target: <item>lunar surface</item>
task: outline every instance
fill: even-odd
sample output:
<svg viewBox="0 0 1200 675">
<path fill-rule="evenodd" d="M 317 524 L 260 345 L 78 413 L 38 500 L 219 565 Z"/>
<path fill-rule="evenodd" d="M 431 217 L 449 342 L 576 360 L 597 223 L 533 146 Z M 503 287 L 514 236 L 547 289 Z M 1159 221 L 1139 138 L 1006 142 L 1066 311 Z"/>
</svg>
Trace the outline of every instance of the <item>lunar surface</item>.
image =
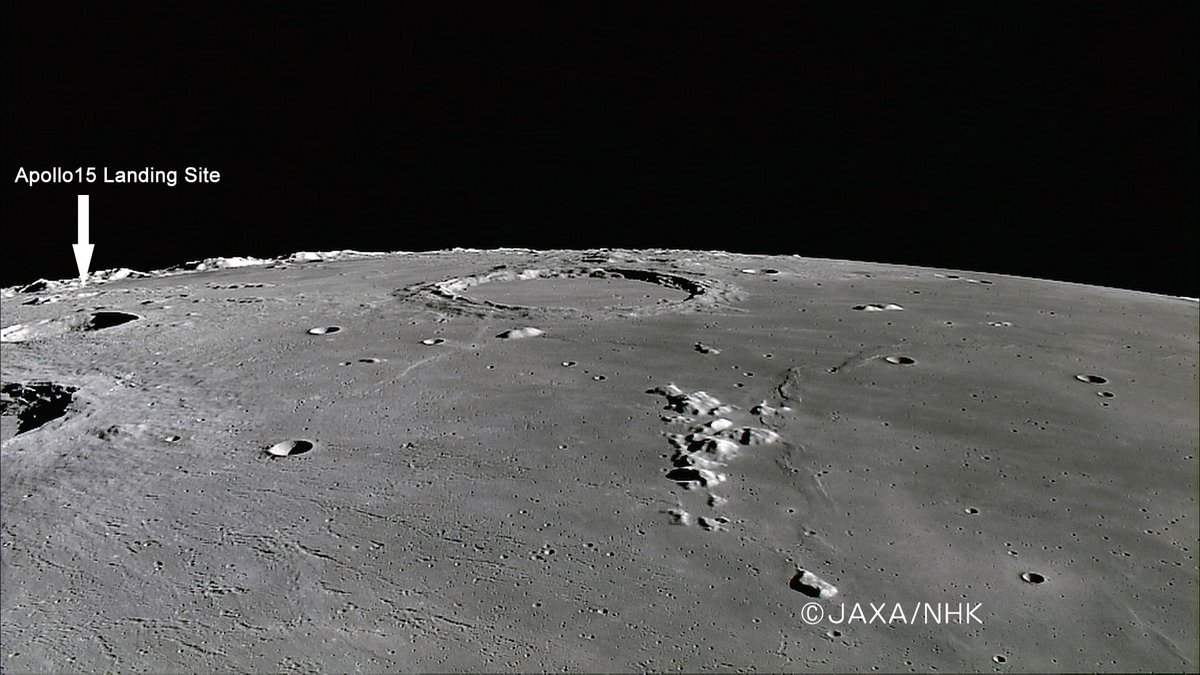
<svg viewBox="0 0 1200 675">
<path fill-rule="evenodd" d="M 105 271 L 82 283 L 43 281 L 3 292 L 1 654 L 4 671 L 734 671 L 1194 671 L 1198 670 L 1197 303 L 1188 299 L 990 274 L 813 259 L 660 250 L 564 252 L 456 250 L 421 254 L 300 253 L 281 260 L 215 259 L 161 272 Z"/>
</svg>

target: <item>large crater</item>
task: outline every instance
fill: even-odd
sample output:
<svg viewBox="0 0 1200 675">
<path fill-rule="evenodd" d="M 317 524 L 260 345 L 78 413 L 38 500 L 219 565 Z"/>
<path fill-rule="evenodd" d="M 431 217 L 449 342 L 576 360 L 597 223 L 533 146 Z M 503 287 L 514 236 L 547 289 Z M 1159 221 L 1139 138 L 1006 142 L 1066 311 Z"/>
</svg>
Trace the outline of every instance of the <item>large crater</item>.
<svg viewBox="0 0 1200 675">
<path fill-rule="evenodd" d="M 519 316 L 556 315 L 600 316 L 640 316 L 727 304 L 738 299 L 737 289 L 730 284 L 710 278 L 696 278 L 668 272 L 633 268 L 581 267 L 515 270 L 502 265 L 485 274 L 452 278 L 436 282 L 416 284 L 396 291 L 396 297 L 419 301 L 448 313 L 484 315 L 507 314 Z"/>
<path fill-rule="evenodd" d="M 96 311 L 91 313 L 71 315 L 41 320 L 30 324 L 16 324 L 0 329 L 0 343 L 16 343 L 54 337 L 76 332 L 95 332 L 109 329 L 143 318 L 138 315 L 119 311 Z"/>
</svg>

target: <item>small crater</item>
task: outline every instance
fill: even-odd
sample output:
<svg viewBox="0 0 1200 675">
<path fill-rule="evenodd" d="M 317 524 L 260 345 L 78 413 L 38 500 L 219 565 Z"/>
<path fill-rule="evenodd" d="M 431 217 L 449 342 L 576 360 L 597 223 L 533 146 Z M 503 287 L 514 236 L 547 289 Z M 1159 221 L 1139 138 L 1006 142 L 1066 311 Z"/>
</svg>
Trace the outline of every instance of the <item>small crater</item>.
<svg viewBox="0 0 1200 675">
<path fill-rule="evenodd" d="M 382 359 L 374 357 L 370 357 L 368 358 L 362 358 L 358 359 L 358 363 L 373 364 L 377 364 L 382 362 Z"/>
<path fill-rule="evenodd" d="M 573 367 L 577 364 L 576 363 L 575 361 L 565 361 L 561 362 L 561 367 L 566 367 L 568 368 Z"/>
<path fill-rule="evenodd" d="M 1103 391 L 1097 391 L 1097 395 L 1104 398 L 1111 398 L 1115 395 L 1110 391 L 1105 390 Z"/>
<path fill-rule="evenodd" d="M 881 311 L 903 311 L 903 307 L 897 304 L 891 303 L 873 303 L 869 304 L 859 305 L 852 307 L 856 311 L 878 312 Z"/>
<path fill-rule="evenodd" d="M 280 442 L 267 448 L 265 452 L 276 457 L 284 457 L 298 455 L 306 453 L 312 450 L 314 445 L 311 441 L 300 439 L 302 440 L 292 440 Z"/>
<path fill-rule="evenodd" d="M 445 342 L 445 340 L 441 338 L 429 338 L 421 340 L 421 345 L 432 346 L 441 344 Z"/>
<path fill-rule="evenodd" d="M 595 375 L 591 378 L 595 381 L 604 381 L 608 378 L 604 375 L 600 374 L 596 375 Z"/>
<path fill-rule="evenodd" d="M 965 513 L 969 515 L 974 515 L 979 513 L 981 511 L 975 507 L 968 507 L 964 509 Z"/>
<path fill-rule="evenodd" d="M 838 630 L 834 629 L 835 630 L 829 630 L 824 633 L 827 638 L 834 639 L 841 637 L 842 633 Z"/>
<path fill-rule="evenodd" d="M 1036 585 L 1045 582 L 1045 576 L 1036 572 L 1028 571 L 1021 573 L 1020 578 L 1025 582 Z"/>
<path fill-rule="evenodd" d="M 320 327 L 315 327 L 308 330 L 307 333 L 311 335 L 327 335 L 337 333 L 341 331 L 341 327 L 337 326 L 324 326 Z"/>
<path fill-rule="evenodd" d="M 86 331 L 93 331 L 106 329 L 127 323 L 141 318 L 140 316 L 130 313 L 110 311 L 92 313 L 87 323 L 81 328 Z"/>
<path fill-rule="evenodd" d="M 720 350 L 700 342 L 696 342 L 694 346 L 695 351 L 704 354 L 720 354 Z"/>
<path fill-rule="evenodd" d="M 164 442 L 171 443 L 175 443 L 181 441 L 182 437 L 178 435 L 169 435 L 163 438 Z"/>
<path fill-rule="evenodd" d="M 1007 659 L 1004 655 L 996 655 L 991 659 L 998 664 L 1002 664 L 1006 663 Z"/>
<path fill-rule="evenodd" d="M 1108 382 L 1107 378 L 1093 374 L 1080 374 L 1075 376 L 1075 379 L 1081 382 L 1093 384 L 1104 384 Z"/>
<path fill-rule="evenodd" d="M 898 365 L 911 365 L 916 363 L 916 360 L 907 356 L 889 356 L 884 359 L 887 363 Z"/>
</svg>

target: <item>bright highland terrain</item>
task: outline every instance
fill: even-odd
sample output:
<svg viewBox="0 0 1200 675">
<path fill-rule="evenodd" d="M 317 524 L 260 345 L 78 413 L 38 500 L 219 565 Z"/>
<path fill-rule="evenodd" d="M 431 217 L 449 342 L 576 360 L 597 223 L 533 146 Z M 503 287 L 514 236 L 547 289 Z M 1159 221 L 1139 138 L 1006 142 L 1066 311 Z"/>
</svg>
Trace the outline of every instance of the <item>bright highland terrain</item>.
<svg viewBox="0 0 1200 675">
<path fill-rule="evenodd" d="M 1198 670 L 1197 303 L 1185 299 L 1030 279 L 851 262 L 677 251 L 455 251 L 420 254 L 301 254 L 279 261 L 218 260 L 167 274 L 97 273 L 89 282 L 45 282 L 3 293 L 2 620 L 0 667 L 9 671 L 539 670 L 1194 671 Z M 833 617 L 867 604 L 979 604 L 978 623 L 804 622 L 818 609 Z"/>
</svg>

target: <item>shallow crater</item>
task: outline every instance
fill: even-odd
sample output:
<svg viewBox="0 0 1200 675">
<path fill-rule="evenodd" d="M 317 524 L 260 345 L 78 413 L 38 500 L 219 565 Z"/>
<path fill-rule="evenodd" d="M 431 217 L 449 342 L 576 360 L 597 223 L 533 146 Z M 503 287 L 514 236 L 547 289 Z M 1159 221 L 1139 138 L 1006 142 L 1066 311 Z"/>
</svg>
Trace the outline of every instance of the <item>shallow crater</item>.
<svg viewBox="0 0 1200 675">
<path fill-rule="evenodd" d="M 673 273 L 631 268 L 582 267 L 514 270 L 502 265 L 484 274 L 446 279 L 438 282 L 416 284 L 396 291 L 393 295 L 403 299 L 423 299 L 427 304 L 440 310 L 462 314 L 488 315 L 507 314 L 525 317 L 540 316 L 582 316 L 605 315 L 641 316 L 699 306 L 712 306 L 740 299 L 740 293 L 730 284 L 709 278 L 694 278 Z"/>
</svg>

